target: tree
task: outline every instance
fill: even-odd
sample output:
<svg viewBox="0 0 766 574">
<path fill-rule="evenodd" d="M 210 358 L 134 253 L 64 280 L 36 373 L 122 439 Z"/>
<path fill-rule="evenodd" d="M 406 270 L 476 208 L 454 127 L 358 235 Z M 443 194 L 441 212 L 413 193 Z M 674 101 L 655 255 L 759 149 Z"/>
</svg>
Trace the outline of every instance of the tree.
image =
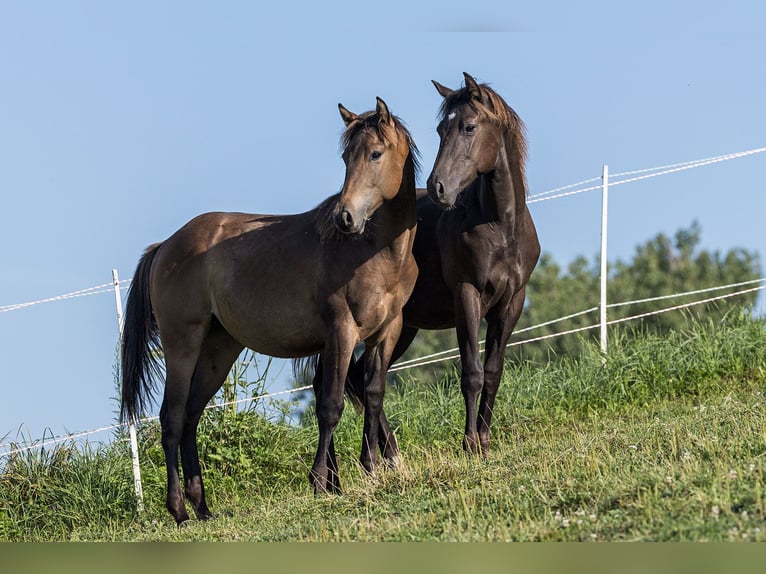
<svg viewBox="0 0 766 574">
<path fill-rule="evenodd" d="M 695 220 L 688 229 L 679 229 L 672 239 L 662 233 L 638 246 L 630 263 L 619 260 L 610 266 L 607 294 L 608 303 L 618 303 L 730 284 L 759 278 L 761 274 L 759 254 L 741 249 L 732 249 L 724 254 L 699 249 L 701 227 Z M 527 287 L 527 301 L 516 331 L 599 306 L 599 284 L 600 266 L 597 257 L 590 266 L 585 256 L 578 257 L 563 271 L 550 254 L 543 253 Z M 511 347 L 506 355 L 512 360 L 542 362 L 580 354 L 584 340 L 598 338 L 598 329 Z M 420 331 L 403 359 L 415 358 L 440 350 L 457 347 L 454 329 L 444 331 Z M 531 332 L 514 336 L 511 341 L 541 336 L 595 324 L 599 318 L 596 311 L 561 322 L 538 328 Z M 726 305 L 711 303 L 687 308 L 686 313 L 718 321 L 731 304 L 753 306 L 757 297 L 757 291 L 729 299 Z M 680 312 L 668 312 L 644 318 L 639 327 L 646 331 L 662 333 L 683 328 L 687 316 Z M 687 297 L 608 308 L 609 320 L 632 316 L 695 299 Z M 449 363 L 439 363 L 405 372 L 416 378 L 432 379 L 449 367 Z"/>
</svg>

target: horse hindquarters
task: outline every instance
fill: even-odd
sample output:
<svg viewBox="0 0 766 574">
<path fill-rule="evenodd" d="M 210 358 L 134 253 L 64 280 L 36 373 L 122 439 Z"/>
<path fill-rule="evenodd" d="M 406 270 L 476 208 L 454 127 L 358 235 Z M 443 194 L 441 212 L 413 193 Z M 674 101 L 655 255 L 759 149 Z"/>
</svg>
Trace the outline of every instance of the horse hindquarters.
<svg viewBox="0 0 766 574">
<path fill-rule="evenodd" d="M 157 356 L 152 352 L 160 346 L 159 334 L 160 328 L 155 319 L 150 288 L 150 274 L 161 245 L 157 244 L 147 249 L 138 264 L 127 300 L 121 353 L 122 373 L 122 389 L 121 416 L 123 420 L 133 421 L 150 401 L 155 377 L 159 369 Z M 164 396 L 160 411 L 163 449 L 165 453 L 168 487 L 166 505 L 178 524 L 188 519 L 183 500 L 178 472 L 178 449 L 183 433 L 186 400 L 197 357 L 180 343 L 185 337 L 173 338 L 164 337 L 162 342 L 166 365 L 166 380 Z M 201 343 L 204 332 L 198 334 Z"/>
</svg>

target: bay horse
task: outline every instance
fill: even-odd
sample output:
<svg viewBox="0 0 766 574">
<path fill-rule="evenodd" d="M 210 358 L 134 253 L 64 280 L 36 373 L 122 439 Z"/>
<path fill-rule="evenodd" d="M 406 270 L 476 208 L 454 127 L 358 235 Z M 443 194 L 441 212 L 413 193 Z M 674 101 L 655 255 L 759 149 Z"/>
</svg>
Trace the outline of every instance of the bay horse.
<svg viewBox="0 0 766 574">
<path fill-rule="evenodd" d="M 355 345 L 365 342 L 364 366 L 368 381 L 368 401 L 373 405 L 376 388 L 381 394 L 393 349 L 402 328 L 402 308 L 412 292 L 418 271 L 411 249 L 417 227 L 415 177 L 418 158 L 415 144 L 401 121 L 390 113 L 384 101 L 378 98 L 375 110 L 357 115 L 338 104 L 345 127 L 341 140 L 346 171 L 342 190 L 309 212 L 290 215 L 264 215 L 240 213 L 209 213 L 197 216 L 163 242 L 150 246 L 139 261 L 127 300 L 121 357 L 122 369 L 121 420 L 134 420 L 148 406 L 160 368 L 156 351 L 161 345 L 165 362 L 165 388 L 159 415 L 167 472 L 167 508 L 179 525 L 188 519 L 183 496 L 189 500 L 199 520 L 212 517 L 205 498 L 196 441 L 197 426 L 204 407 L 220 387 L 237 356 L 245 347 L 270 356 L 292 358 L 324 353 L 325 370 L 318 388 L 317 414 L 320 440 L 309 478 L 317 494 L 332 489 L 337 482 L 337 466 L 327 469 L 332 436 L 343 409 L 344 382 Z M 182 492 L 178 467 L 178 447 L 185 481 Z M 370 409 L 375 421 L 380 410 Z"/>
<path fill-rule="evenodd" d="M 440 146 L 425 190 L 418 190 L 418 228 L 413 249 L 419 272 L 414 290 L 403 311 L 404 326 L 392 356 L 392 364 L 407 350 L 419 329 L 433 330 L 455 327 L 461 359 L 461 390 L 464 398 L 466 417 L 462 446 L 467 453 L 488 455 L 490 440 L 490 427 L 495 399 L 504 368 L 504 350 L 524 306 L 526 286 L 540 255 L 540 245 L 534 224 L 526 204 L 527 189 L 525 167 L 527 149 L 524 124 L 514 110 L 492 89 L 464 72 L 464 87 L 453 90 L 433 81 L 437 91 L 443 98 L 437 131 L 440 137 Z M 385 459 L 395 466 L 399 460 L 399 448 L 384 413 L 381 408 L 378 432 L 370 435 L 365 432 L 363 443 L 378 445 Z M 358 405 L 366 400 L 362 365 L 355 363 L 350 367 L 346 390 L 350 398 Z M 479 329 L 482 318 L 487 322 L 485 357 L 482 363 L 479 345 Z"/>
</svg>

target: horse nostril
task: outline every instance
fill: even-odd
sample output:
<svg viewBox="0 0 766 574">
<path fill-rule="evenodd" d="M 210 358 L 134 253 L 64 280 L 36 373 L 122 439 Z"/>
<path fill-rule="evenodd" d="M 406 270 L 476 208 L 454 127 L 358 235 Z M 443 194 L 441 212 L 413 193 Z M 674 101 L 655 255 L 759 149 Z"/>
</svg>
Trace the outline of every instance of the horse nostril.
<svg viewBox="0 0 766 574">
<path fill-rule="evenodd" d="M 437 182 L 436 185 L 436 193 L 439 198 L 443 198 L 445 193 L 443 184 L 441 182 Z"/>
<path fill-rule="evenodd" d="M 353 218 L 351 214 L 348 210 L 343 210 L 340 215 L 340 222 L 343 229 L 348 230 L 353 227 Z"/>
</svg>

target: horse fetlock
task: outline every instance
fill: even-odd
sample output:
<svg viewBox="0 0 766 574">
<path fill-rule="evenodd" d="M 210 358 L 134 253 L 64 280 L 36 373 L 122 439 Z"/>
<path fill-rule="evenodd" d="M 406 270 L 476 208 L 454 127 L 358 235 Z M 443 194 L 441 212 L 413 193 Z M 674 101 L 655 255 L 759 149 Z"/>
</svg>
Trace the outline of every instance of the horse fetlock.
<svg viewBox="0 0 766 574">
<path fill-rule="evenodd" d="M 467 454 L 474 455 L 480 454 L 480 448 L 478 435 L 474 433 L 472 434 L 465 434 L 463 440 L 463 449 Z"/>
<path fill-rule="evenodd" d="M 377 454 L 373 449 L 368 451 L 363 451 L 360 459 L 360 463 L 364 469 L 368 474 L 373 474 L 377 468 L 378 464 L 378 459 Z"/>
<path fill-rule="evenodd" d="M 486 457 L 489 453 L 490 447 L 490 435 L 489 430 L 485 432 L 479 432 L 479 440 L 481 452 L 482 456 Z"/>
<path fill-rule="evenodd" d="M 199 507 L 202 504 L 204 504 L 204 492 L 201 477 L 195 476 L 190 479 L 185 481 L 185 488 L 184 490 L 186 499 L 190 501 L 195 508 Z"/>
<path fill-rule="evenodd" d="M 166 501 L 166 507 L 179 526 L 183 523 L 189 520 L 189 516 L 185 508 L 184 502 L 184 498 L 179 488 L 177 491 L 169 492 Z"/>
<path fill-rule="evenodd" d="M 390 462 L 391 461 L 398 461 L 401 457 L 399 448 L 397 443 L 392 434 L 390 438 L 382 447 L 381 451 L 384 461 Z"/>
<path fill-rule="evenodd" d="M 334 495 L 338 495 L 342 494 L 342 490 L 339 475 L 337 472 L 330 471 L 328 478 L 328 492 Z"/>
<path fill-rule="evenodd" d="M 403 466 L 403 459 L 398 451 L 395 455 L 391 455 L 384 457 L 383 462 L 386 468 L 393 470 L 400 470 Z"/>
<path fill-rule="evenodd" d="M 205 521 L 213 519 L 214 517 L 213 513 L 209 510 L 205 504 L 203 503 L 199 508 L 195 508 L 195 514 L 198 520 Z"/>
<path fill-rule="evenodd" d="M 313 469 L 309 472 L 308 479 L 314 490 L 315 496 L 319 496 L 330 493 L 332 487 L 331 482 L 329 479 L 329 472 L 327 468 L 322 469 Z"/>
</svg>

